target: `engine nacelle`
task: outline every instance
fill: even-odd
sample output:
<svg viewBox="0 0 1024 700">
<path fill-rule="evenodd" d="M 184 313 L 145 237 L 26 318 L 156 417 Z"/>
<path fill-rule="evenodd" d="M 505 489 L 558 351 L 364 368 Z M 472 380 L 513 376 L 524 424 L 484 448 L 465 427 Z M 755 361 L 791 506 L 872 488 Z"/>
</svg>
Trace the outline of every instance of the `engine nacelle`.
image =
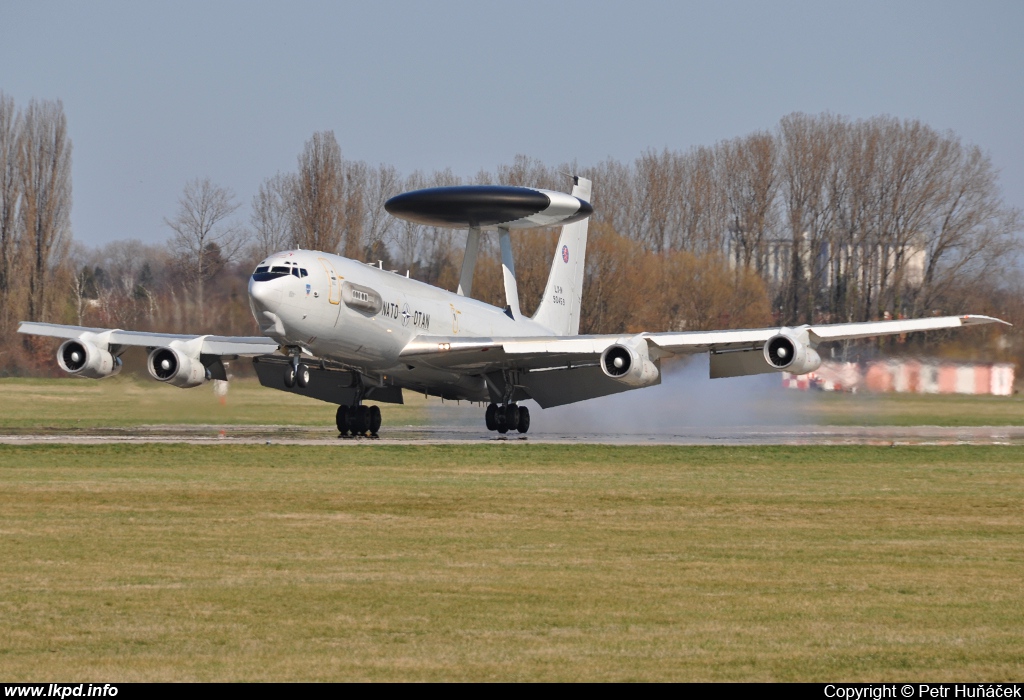
<svg viewBox="0 0 1024 700">
<path fill-rule="evenodd" d="M 820 356 L 813 348 L 785 333 L 780 333 L 769 339 L 764 346 L 764 356 L 769 365 L 780 371 L 784 370 L 796 374 L 804 374 L 818 369 L 821 364 Z"/>
<path fill-rule="evenodd" d="M 635 344 L 615 344 L 605 349 L 600 358 L 601 368 L 605 375 L 634 387 L 643 387 L 657 383 L 660 378 L 660 373 L 658 368 L 650 358 L 646 341 L 642 340 Z"/>
<path fill-rule="evenodd" d="M 95 379 L 100 379 L 116 375 L 121 371 L 122 365 L 121 359 L 112 355 L 108 350 L 99 347 L 85 340 L 70 339 L 62 343 L 57 352 L 57 361 L 62 370 L 74 376 Z"/>
<path fill-rule="evenodd" d="M 180 388 L 189 388 L 201 385 L 210 378 L 207 370 L 198 357 L 190 357 L 173 348 L 164 347 L 152 349 L 147 360 L 147 368 L 151 376 L 158 380 Z"/>
</svg>

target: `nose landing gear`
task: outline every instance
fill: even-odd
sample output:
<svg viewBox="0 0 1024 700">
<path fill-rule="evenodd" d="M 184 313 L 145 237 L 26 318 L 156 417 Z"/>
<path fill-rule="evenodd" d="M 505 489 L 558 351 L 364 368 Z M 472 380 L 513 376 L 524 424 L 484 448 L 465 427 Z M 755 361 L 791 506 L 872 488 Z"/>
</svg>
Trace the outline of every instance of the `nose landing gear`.
<svg viewBox="0 0 1024 700">
<path fill-rule="evenodd" d="M 305 364 L 300 362 L 300 356 L 299 351 L 294 349 L 291 351 L 291 363 L 285 370 L 283 381 L 286 387 L 290 389 L 295 387 L 306 388 L 309 384 L 311 380 L 311 373 L 309 367 Z"/>
<path fill-rule="evenodd" d="M 496 431 L 501 434 L 505 434 L 511 431 L 517 431 L 525 434 L 530 428 L 530 414 L 527 407 L 512 403 L 499 406 L 492 402 L 487 408 L 485 414 L 485 423 L 488 430 Z"/>
<path fill-rule="evenodd" d="M 291 388 L 297 386 L 301 388 L 305 388 L 309 385 L 311 378 L 311 373 L 307 365 L 300 363 L 296 366 L 289 365 L 285 371 L 284 378 L 284 383 L 286 387 Z"/>
</svg>

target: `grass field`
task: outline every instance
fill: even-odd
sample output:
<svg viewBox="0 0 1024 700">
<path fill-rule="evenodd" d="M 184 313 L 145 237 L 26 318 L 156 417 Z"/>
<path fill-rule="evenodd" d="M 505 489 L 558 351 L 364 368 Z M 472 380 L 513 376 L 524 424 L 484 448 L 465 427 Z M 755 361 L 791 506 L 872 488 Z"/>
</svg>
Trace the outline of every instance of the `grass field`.
<svg viewBox="0 0 1024 700">
<path fill-rule="evenodd" d="M 810 392 L 798 398 L 805 422 L 830 425 L 902 426 L 925 425 L 950 426 L 979 426 L 983 425 L 1016 426 L 1024 425 L 1024 400 L 1018 394 L 1010 397 L 957 395 L 883 394 L 853 394 Z"/>
<path fill-rule="evenodd" d="M 117 377 L 101 381 L 70 379 L 0 379 L 0 433 L 54 431 L 61 432 L 158 424 L 264 425 L 331 426 L 335 408 L 325 403 L 263 388 L 254 380 L 232 381 L 225 403 L 219 400 L 209 386 L 183 390 L 144 379 Z M 780 389 L 770 392 L 757 392 L 742 401 L 761 402 L 766 409 L 782 404 L 792 424 L 857 425 L 1024 426 L 1024 397 L 890 394 L 880 395 L 785 391 Z M 406 391 L 406 405 L 381 404 L 385 426 L 418 425 L 432 421 L 482 424 L 482 411 L 462 405 L 462 409 Z M 534 416 L 537 427 L 542 429 L 545 419 L 539 413 Z M 641 392 L 626 395 L 642 406 Z M 679 401 L 687 401 L 684 386 Z"/>
<path fill-rule="evenodd" d="M 654 448 L 501 444 L 442 447 L 365 444 L 339 447 L 141 445 L 0 447 L 0 678 L 6 681 L 255 680 L 1019 680 L 1024 673 L 1024 547 L 1024 450 L 1011 447 L 860 447 Z"/>
</svg>

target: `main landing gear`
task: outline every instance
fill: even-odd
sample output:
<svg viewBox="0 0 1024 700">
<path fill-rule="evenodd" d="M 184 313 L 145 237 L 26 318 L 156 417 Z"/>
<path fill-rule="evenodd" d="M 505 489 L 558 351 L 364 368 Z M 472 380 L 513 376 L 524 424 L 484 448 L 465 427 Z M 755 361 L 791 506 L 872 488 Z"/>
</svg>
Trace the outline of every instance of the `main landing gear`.
<svg viewBox="0 0 1024 700">
<path fill-rule="evenodd" d="M 379 407 L 375 405 L 368 406 L 360 405 L 351 406 L 341 405 L 337 408 L 336 424 L 341 436 L 345 436 L 350 433 L 354 436 L 367 436 L 376 437 L 381 425 L 381 412 Z"/>
<path fill-rule="evenodd" d="M 514 403 L 499 405 L 492 403 L 486 408 L 485 419 L 487 429 L 503 434 L 516 430 L 520 433 L 526 433 L 530 426 L 530 414 L 528 408 Z"/>
</svg>

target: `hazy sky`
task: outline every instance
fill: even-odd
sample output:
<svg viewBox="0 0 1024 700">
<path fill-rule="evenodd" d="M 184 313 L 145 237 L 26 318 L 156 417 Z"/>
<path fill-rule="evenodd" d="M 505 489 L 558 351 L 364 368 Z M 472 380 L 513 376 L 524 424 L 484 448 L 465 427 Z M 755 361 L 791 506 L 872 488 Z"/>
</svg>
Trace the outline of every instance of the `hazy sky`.
<svg viewBox="0 0 1024 700">
<path fill-rule="evenodd" d="M 448 167 L 468 177 L 525 153 L 553 165 L 575 159 L 584 166 L 610 157 L 629 161 L 647 149 L 684 149 L 771 128 L 788 112 L 828 112 L 858 118 L 884 114 L 921 120 L 986 149 L 999 169 L 1006 202 L 1024 209 L 1024 2 L 660 2 L 338 2 L 222 2 L 128 3 L 0 0 L 0 88 L 24 108 L 31 98 L 62 99 L 74 148 L 74 237 L 90 245 L 131 237 L 158 243 L 169 236 L 162 218 L 172 215 L 185 181 L 206 176 L 236 192 L 246 220 L 250 201 L 264 177 L 295 168 L 297 155 L 315 130 L 334 130 L 345 158 L 393 164 L 404 174 Z"/>
</svg>

